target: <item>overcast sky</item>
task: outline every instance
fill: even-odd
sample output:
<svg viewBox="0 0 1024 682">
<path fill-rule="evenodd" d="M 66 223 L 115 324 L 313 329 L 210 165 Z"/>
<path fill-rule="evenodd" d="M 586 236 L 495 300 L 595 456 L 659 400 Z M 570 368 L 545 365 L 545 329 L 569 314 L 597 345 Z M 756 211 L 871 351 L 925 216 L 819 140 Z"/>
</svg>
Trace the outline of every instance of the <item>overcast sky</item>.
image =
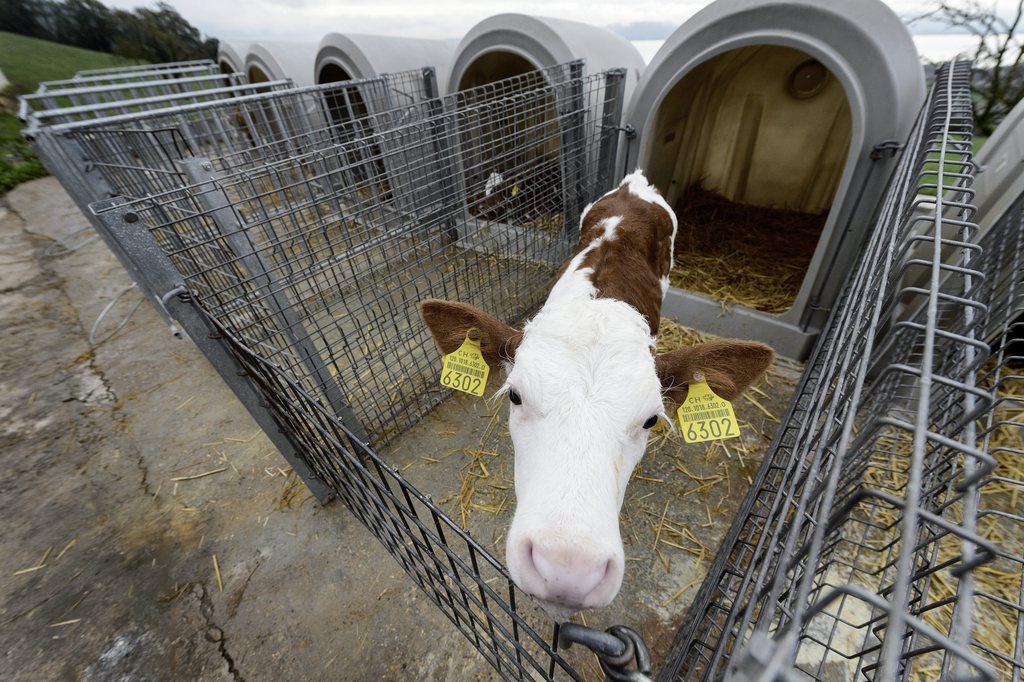
<svg viewBox="0 0 1024 682">
<path fill-rule="evenodd" d="M 514 2 L 477 0 L 168 0 L 182 15 L 207 35 L 223 39 L 231 38 L 318 42 L 325 33 L 332 31 L 435 38 L 460 38 L 477 22 L 490 15 L 505 12 L 516 12 L 571 19 L 596 25 L 621 27 L 648 21 L 655 26 L 633 27 L 630 38 L 661 38 L 707 4 L 708 0 L 629 0 L 625 2 L 568 0 Z M 927 0 L 886 0 L 895 12 L 903 17 L 919 15 L 929 6 Z M 156 3 L 134 0 L 105 0 L 108 5 L 127 9 Z M 943 30 L 935 24 L 915 27 L 915 32 L 934 33 Z M 1010 0 L 1002 0 L 1002 5 L 1008 6 Z"/>
</svg>

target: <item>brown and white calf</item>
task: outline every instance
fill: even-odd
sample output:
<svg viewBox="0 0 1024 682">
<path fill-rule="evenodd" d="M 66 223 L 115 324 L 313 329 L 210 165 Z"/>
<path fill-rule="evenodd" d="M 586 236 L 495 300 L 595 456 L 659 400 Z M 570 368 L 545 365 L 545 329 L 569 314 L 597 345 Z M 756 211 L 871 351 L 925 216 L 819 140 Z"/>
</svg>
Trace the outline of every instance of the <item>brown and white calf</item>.
<svg viewBox="0 0 1024 682">
<path fill-rule="evenodd" d="M 516 511 L 507 536 L 506 561 L 513 580 L 558 619 L 579 610 L 607 605 L 620 590 L 625 559 L 617 520 L 629 477 L 644 453 L 650 428 L 667 415 L 662 393 L 674 402 L 685 399 L 687 386 L 700 371 L 718 395 L 733 400 L 768 368 L 774 352 L 764 344 L 724 339 L 655 355 L 655 338 L 673 259 L 676 216 L 639 170 L 582 212 L 578 250 L 562 269 L 543 307 L 520 331 L 467 304 L 429 299 L 421 304 L 421 313 L 443 354 L 457 349 L 472 326 L 479 330 L 483 355 L 492 367 L 504 366 L 508 376 L 500 391 L 510 399 L 509 427 L 515 450 Z"/>
</svg>

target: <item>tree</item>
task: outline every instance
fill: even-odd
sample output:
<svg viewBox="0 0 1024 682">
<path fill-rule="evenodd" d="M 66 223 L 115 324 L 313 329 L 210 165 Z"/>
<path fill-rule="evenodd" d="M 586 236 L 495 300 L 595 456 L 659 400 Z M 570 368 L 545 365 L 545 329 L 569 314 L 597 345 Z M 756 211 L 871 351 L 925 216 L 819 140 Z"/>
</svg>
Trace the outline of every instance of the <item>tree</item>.
<svg viewBox="0 0 1024 682">
<path fill-rule="evenodd" d="M 978 42 L 973 55 L 975 70 L 973 86 L 975 102 L 975 129 L 977 134 L 989 136 L 1006 115 L 1024 96 L 1024 40 L 1018 32 L 1024 18 L 1024 0 L 1015 0 L 1015 6 L 1004 14 L 999 13 L 996 2 L 986 4 L 978 0 L 935 0 L 933 9 L 914 20 L 937 19 L 952 27 L 964 29 L 976 37 Z"/>
<path fill-rule="evenodd" d="M 160 2 L 155 9 L 138 8 L 133 11 L 111 10 L 97 0 L 0 0 L 0 30 L 51 40 L 84 48 L 152 62 L 163 62 L 207 58 L 216 60 L 218 43 L 215 38 L 204 38 L 201 33 L 168 4 Z"/>
<path fill-rule="evenodd" d="M 193 26 L 168 4 L 160 2 L 155 9 L 139 8 L 133 12 L 115 11 L 114 18 L 116 29 L 112 49 L 113 54 L 157 63 L 209 57 L 210 48 L 203 40 L 198 29 Z"/>
<path fill-rule="evenodd" d="M 52 37 L 48 25 L 52 7 L 50 2 L 36 0 L 1 0 L 0 5 L 0 28 L 5 31 L 28 36 L 48 39 Z"/>
<path fill-rule="evenodd" d="M 66 0 L 56 6 L 55 27 L 56 41 L 88 49 L 105 52 L 111 52 L 111 40 L 114 29 L 113 17 L 109 9 L 97 0 Z"/>
</svg>

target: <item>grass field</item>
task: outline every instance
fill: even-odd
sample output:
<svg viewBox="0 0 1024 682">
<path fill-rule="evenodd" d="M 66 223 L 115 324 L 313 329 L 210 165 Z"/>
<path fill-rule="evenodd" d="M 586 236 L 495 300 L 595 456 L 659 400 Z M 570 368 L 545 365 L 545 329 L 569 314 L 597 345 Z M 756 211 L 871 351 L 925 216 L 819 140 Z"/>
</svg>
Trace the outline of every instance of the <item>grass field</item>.
<svg viewBox="0 0 1024 682">
<path fill-rule="evenodd" d="M 21 135 L 21 122 L 12 114 L 3 110 L 0 114 L 0 193 L 5 192 L 23 182 L 44 176 L 48 173 Z"/>
<path fill-rule="evenodd" d="M 0 68 L 11 85 L 11 92 L 6 93 L 16 95 L 35 91 L 39 82 L 68 78 L 81 70 L 133 64 L 138 62 L 107 54 L 0 31 Z"/>
<path fill-rule="evenodd" d="M 10 84 L 3 94 L 13 99 L 15 95 L 34 92 L 40 82 L 68 78 L 80 70 L 124 65 L 136 62 L 106 54 L 0 31 L 0 69 Z M 0 109 L 0 194 L 23 182 L 46 175 L 46 170 L 20 135 L 21 123 L 12 112 Z"/>
</svg>

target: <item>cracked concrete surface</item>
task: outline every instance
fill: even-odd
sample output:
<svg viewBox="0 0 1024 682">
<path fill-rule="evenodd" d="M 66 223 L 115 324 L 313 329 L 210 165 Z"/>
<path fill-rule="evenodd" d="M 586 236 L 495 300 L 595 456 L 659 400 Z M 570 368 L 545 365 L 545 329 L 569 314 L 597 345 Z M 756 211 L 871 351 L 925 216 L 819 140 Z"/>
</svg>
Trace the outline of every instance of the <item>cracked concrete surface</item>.
<svg viewBox="0 0 1024 682">
<path fill-rule="evenodd" d="M 58 247 L 82 242 L 84 219 L 54 179 L 46 178 L 20 187 L 0 199 L 0 517 L 0 679 L 163 680 L 405 680 L 492 679 L 489 668 L 357 521 L 341 505 L 318 506 L 245 411 L 189 342 L 173 339 L 149 304 L 142 304 L 122 333 L 93 349 L 86 334 L 102 308 L 131 281 L 98 239 L 70 252 Z M 132 306 L 139 294 L 130 291 L 113 309 L 112 324 Z M 212 568 L 215 555 L 220 569 L 222 589 Z"/>
</svg>

